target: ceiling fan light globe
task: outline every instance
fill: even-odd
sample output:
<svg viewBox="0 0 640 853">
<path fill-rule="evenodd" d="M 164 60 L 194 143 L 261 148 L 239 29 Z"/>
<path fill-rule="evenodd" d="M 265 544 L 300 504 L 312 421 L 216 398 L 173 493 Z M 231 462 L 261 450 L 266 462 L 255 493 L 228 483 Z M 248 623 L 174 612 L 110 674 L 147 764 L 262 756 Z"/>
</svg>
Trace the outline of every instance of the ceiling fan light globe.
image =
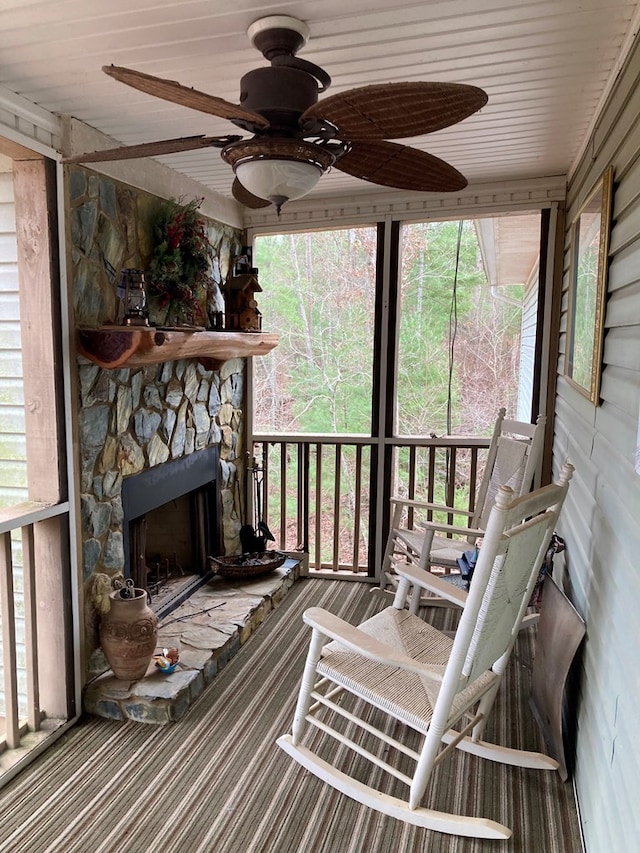
<svg viewBox="0 0 640 853">
<path fill-rule="evenodd" d="M 256 159 L 242 162 L 236 165 L 235 170 L 237 178 L 247 191 L 259 198 L 272 201 L 276 197 L 285 201 L 298 199 L 309 193 L 318 183 L 323 173 L 321 168 L 313 163 L 282 159 Z"/>
</svg>

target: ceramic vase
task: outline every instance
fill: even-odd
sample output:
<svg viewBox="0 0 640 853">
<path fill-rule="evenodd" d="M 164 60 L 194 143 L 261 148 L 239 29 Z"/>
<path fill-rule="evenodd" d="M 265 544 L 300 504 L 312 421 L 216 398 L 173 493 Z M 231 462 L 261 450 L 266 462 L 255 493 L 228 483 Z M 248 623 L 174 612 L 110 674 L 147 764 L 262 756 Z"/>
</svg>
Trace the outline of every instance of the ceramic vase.
<svg viewBox="0 0 640 853">
<path fill-rule="evenodd" d="M 106 658 L 116 678 L 124 680 L 135 680 L 144 677 L 156 647 L 157 641 L 157 616 L 149 606 L 147 592 L 138 588 L 128 588 L 128 595 L 124 596 L 121 589 L 110 593 L 110 610 L 102 619 L 100 627 L 100 642 Z"/>
</svg>

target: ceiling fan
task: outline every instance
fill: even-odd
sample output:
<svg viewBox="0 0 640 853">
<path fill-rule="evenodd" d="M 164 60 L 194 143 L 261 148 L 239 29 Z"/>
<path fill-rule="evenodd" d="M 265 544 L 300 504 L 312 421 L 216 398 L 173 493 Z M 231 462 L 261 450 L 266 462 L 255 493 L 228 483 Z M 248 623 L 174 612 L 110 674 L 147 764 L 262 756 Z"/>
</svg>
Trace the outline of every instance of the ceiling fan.
<svg viewBox="0 0 640 853">
<path fill-rule="evenodd" d="M 425 135 L 461 121 L 483 107 L 488 99 L 484 90 L 465 84 L 429 82 L 405 82 L 369 85 L 348 90 L 319 100 L 318 95 L 328 89 L 332 81 L 324 69 L 296 56 L 309 37 L 308 25 L 291 16 L 268 16 L 251 24 L 247 36 L 271 65 L 253 70 L 242 76 L 239 104 L 134 70 L 113 65 L 102 68 L 108 75 L 142 92 L 225 119 L 251 135 L 248 139 L 236 134 L 216 137 L 195 136 L 114 148 L 66 158 L 65 163 L 84 163 L 139 158 L 209 147 L 221 148 L 222 159 L 234 169 L 235 177 L 232 188 L 233 198 L 251 209 L 274 204 L 278 213 L 285 202 L 308 194 L 327 170 L 333 168 L 372 183 L 399 189 L 444 193 L 463 189 L 468 181 L 450 164 L 416 148 L 386 140 Z"/>
</svg>

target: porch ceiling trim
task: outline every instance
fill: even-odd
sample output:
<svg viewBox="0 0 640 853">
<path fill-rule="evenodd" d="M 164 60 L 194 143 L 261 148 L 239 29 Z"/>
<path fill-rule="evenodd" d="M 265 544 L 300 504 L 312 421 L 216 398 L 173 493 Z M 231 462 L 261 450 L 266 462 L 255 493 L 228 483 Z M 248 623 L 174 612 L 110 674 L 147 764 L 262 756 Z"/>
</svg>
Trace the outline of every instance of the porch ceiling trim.
<svg viewBox="0 0 640 853">
<path fill-rule="evenodd" d="M 394 193 L 346 198 L 341 197 L 312 199 L 287 203 L 279 217 L 268 209 L 245 211 L 245 227 L 252 233 L 270 233 L 295 230 L 327 228 L 339 224 L 358 224 L 375 222 L 387 218 L 405 221 L 417 221 L 428 219 L 477 218 L 480 213 L 502 213 L 543 209 L 564 200 L 566 195 L 566 175 L 531 180 L 470 185 L 460 193 L 443 196 Z"/>
</svg>

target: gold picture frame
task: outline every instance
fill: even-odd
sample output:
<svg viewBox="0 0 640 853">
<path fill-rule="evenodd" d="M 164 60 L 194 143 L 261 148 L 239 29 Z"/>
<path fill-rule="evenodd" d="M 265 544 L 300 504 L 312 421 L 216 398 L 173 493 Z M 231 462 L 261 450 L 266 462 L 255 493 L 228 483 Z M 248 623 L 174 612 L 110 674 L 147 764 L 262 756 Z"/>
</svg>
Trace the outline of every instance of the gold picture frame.
<svg viewBox="0 0 640 853">
<path fill-rule="evenodd" d="M 594 186 L 571 225 L 571 255 L 566 352 L 564 373 L 569 382 L 595 405 L 599 404 L 607 283 L 608 257 L 611 217 L 613 182 L 613 168 L 609 167 Z"/>
</svg>

